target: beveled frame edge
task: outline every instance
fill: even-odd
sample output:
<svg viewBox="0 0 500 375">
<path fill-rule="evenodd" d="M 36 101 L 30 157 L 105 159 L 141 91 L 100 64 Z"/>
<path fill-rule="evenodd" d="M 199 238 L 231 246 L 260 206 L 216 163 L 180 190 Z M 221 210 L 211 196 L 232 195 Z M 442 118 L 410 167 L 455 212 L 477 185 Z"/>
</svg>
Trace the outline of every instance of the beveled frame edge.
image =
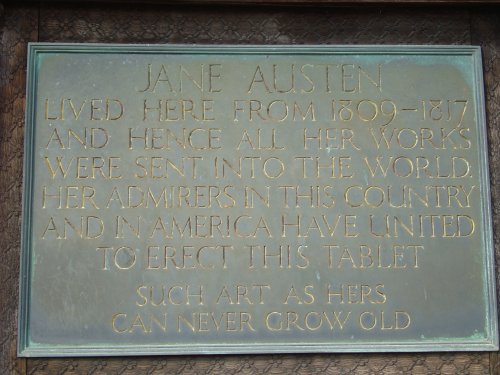
<svg viewBox="0 0 500 375">
<path fill-rule="evenodd" d="M 30 283 L 29 278 L 30 273 L 31 247 L 31 237 L 32 217 L 31 213 L 33 184 L 32 180 L 33 154 L 33 140 L 34 140 L 36 104 L 34 101 L 36 89 L 36 79 L 37 75 L 35 66 L 38 47 L 28 42 L 27 63 L 26 96 L 26 100 L 24 132 L 23 177 L 22 200 L 21 225 L 20 256 L 19 291 L 18 322 L 18 329 L 17 346 L 18 356 L 23 357 L 24 353 L 29 351 L 28 346 L 29 341 L 28 337 L 29 309 L 29 287 Z"/>
<path fill-rule="evenodd" d="M 497 351 L 499 347 L 497 287 L 496 282 L 495 252 L 493 238 L 493 230 L 491 200 L 489 163 L 488 156 L 487 122 L 484 77 L 483 69 L 482 52 L 480 47 L 477 46 L 473 54 L 475 75 L 474 80 L 476 100 L 476 116 L 478 123 L 478 151 L 480 172 L 479 182 L 483 184 L 481 194 L 482 202 L 483 224 L 485 229 L 483 232 L 483 238 L 485 250 L 485 255 L 486 289 L 488 296 L 485 296 L 490 304 L 488 320 L 489 324 L 490 334 Z"/>
<path fill-rule="evenodd" d="M 481 46 L 435 45 L 249 45 L 145 44 L 60 43 L 43 43 L 35 42 L 28 45 L 24 150 L 21 244 L 19 286 L 18 342 L 17 351 L 19 357 L 114 356 L 137 355 L 239 354 L 316 353 L 409 352 L 495 351 L 499 350 L 497 303 L 490 184 L 489 175 L 487 129 Z M 483 267 L 486 285 L 485 290 L 486 322 L 485 332 L 488 336 L 482 340 L 461 340 L 447 339 L 430 343 L 423 343 L 416 341 L 381 343 L 367 341 L 350 344 L 321 343 L 311 344 L 278 343 L 268 344 L 207 344 L 195 345 L 191 344 L 175 345 L 124 345 L 117 348 L 108 347 L 104 345 L 86 346 L 81 345 L 71 346 L 58 345 L 41 347 L 29 346 L 29 311 L 31 244 L 33 177 L 35 126 L 36 102 L 35 103 L 38 75 L 38 53 L 117 53 L 148 54 L 166 53 L 175 54 L 261 54 L 285 55 L 292 53 L 298 55 L 330 54 L 353 55 L 365 54 L 382 55 L 452 55 L 471 56 L 473 63 L 473 87 L 476 103 L 475 116 L 477 120 L 479 175 L 479 183 L 483 185 L 480 194 L 482 206 L 484 232 L 481 237 L 485 252 Z"/>
</svg>

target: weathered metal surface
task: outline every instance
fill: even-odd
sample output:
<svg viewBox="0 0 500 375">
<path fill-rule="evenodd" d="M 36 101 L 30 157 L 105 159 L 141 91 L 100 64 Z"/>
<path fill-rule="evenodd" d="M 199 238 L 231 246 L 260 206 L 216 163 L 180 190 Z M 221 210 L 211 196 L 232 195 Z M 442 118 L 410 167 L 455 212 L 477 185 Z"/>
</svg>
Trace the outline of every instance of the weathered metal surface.
<svg viewBox="0 0 500 375">
<path fill-rule="evenodd" d="M 141 42 L 146 40 L 164 43 L 171 40 L 170 28 L 183 29 L 186 20 L 192 20 L 196 28 L 191 25 L 175 40 L 189 42 L 202 42 L 207 40 L 202 28 L 211 28 L 210 38 L 215 43 L 232 43 L 239 34 L 243 40 L 250 41 L 254 35 L 257 44 L 262 36 L 250 27 L 266 33 L 266 43 L 330 43 L 334 41 L 350 43 L 437 43 L 480 44 L 483 49 L 487 107 L 490 171 L 496 170 L 499 164 L 497 115 L 495 109 L 498 105 L 498 31 L 498 9 L 494 7 L 456 10 L 423 7 L 379 9 L 369 13 L 360 8 L 312 9 L 268 9 L 227 7 L 216 11 L 210 7 L 200 7 L 196 13 L 185 7 L 139 7 L 132 9 L 126 7 L 84 6 L 76 7 L 59 4 L 55 6 L 42 5 L 40 17 L 40 41 L 62 41 Z M 98 372 L 132 374 L 159 373 L 163 372 L 217 374 L 256 373 L 269 372 L 286 374 L 339 373 L 400 373 L 485 374 L 498 372 L 497 353 L 457 353 L 383 354 L 341 354 L 194 356 L 158 357 L 58 358 L 27 358 L 27 373 L 47 374 L 58 373 L 93 373 Z M 17 293 L 11 292 L 17 288 L 18 256 L 7 258 L 1 273 L 5 281 L 0 300 L 3 330 L 0 368 L 2 373 L 11 373 L 16 361 L 21 364 L 25 359 L 16 359 L 15 348 L 16 336 L 14 332 Z M 14 46 L 22 47 L 23 24 L 20 20 L 37 20 L 38 5 L 30 5 L 20 11 L 20 7 L 7 3 L 4 14 L 2 48 L 9 51 Z M 13 169 L 6 170 L 2 179 L 3 191 L 15 195 L 15 199 L 4 203 L 8 214 L 15 206 L 20 214 L 21 184 L 14 183 L 22 174 L 22 145 L 13 141 L 2 153 L 2 165 L 14 160 Z M 14 96 L 6 94 L 5 123 L 10 125 L 14 120 L 15 126 L 4 134 L 23 130 L 24 106 L 16 104 L 19 99 L 24 100 L 24 86 L 18 84 L 11 70 L 3 64 L 2 72 L 7 94 L 16 88 L 20 92 Z M 1 220 L 6 232 L 2 238 L 8 244 L 19 235 L 19 221 L 15 216 L 7 215 Z M 498 233 L 499 189 L 494 187 L 497 174 L 491 173 L 494 231 Z M 16 71 L 24 66 L 26 50 L 21 48 L 24 52 L 10 55 L 9 66 Z M 294 34 L 289 17 L 301 22 L 300 28 Z M 252 22 L 246 24 L 243 14 L 247 13 Z M 37 40 L 35 23 L 34 34 L 29 36 L 29 40 Z M 499 249 L 499 236 L 495 236 L 495 249 Z M 18 254 L 18 244 L 13 254 Z M 127 30 L 123 25 L 132 25 Z"/>
<path fill-rule="evenodd" d="M 200 6 L 197 13 L 183 7 L 129 7 L 82 6 L 78 7 L 59 4 L 50 7 L 44 4 L 40 13 L 40 41 L 60 41 L 141 42 L 146 40 L 164 44 L 171 39 L 170 29 L 182 29 L 187 19 L 194 22 L 176 40 L 180 42 L 204 42 L 207 36 L 201 31 L 205 25 L 210 26 L 210 18 L 219 26 L 213 28 L 210 37 L 213 43 L 232 43 L 237 34 L 244 40 L 259 43 L 262 31 L 266 36 L 266 43 L 330 43 L 334 41 L 345 43 L 387 43 L 480 44 L 484 55 L 490 170 L 495 171 L 499 162 L 497 120 L 495 109 L 498 105 L 498 34 L 498 9 L 494 7 L 456 10 L 422 7 L 381 9 L 377 8 L 372 13 L 364 12 L 362 8 L 310 9 L 305 8 L 269 9 L 227 7 L 223 10 Z M 432 373 L 453 374 L 457 373 L 478 374 L 498 373 L 496 354 L 463 352 L 457 353 L 383 354 L 350 354 L 258 355 L 150 357 L 66 358 L 27 358 L 27 372 L 40 374 L 65 373 L 101 373 L 146 374 L 163 372 L 217 374 L 257 373 L 268 372 L 287 374 L 358 373 L 408 373 L 421 374 Z M 21 19 L 37 20 L 38 5 L 29 5 L 30 15 L 17 14 L 18 7 L 8 4 L 3 15 L 7 14 L 2 32 L 10 37 L 0 42 L 4 48 L 10 49 L 20 37 Z M 12 172 L 6 173 L 3 179 L 4 191 L 16 191 L 16 202 L 5 207 L 20 206 L 21 185 L 12 183 L 22 172 L 22 163 L 16 162 Z M 2 290 L 0 301 L 4 327 L 14 327 L 16 306 L 3 296 L 10 296 L 8 287 Z M 494 172 L 491 176 L 494 231 L 498 233 L 498 193 L 500 189 L 495 189 L 497 176 Z M 3 373 L 8 373 L 16 361 L 15 350 L 3 350 L 0 363 Z M 2 271 L 7 280 L 16 280 L 18 273 L 18 259 L 11 257 Z M 7 122 L 12 118 L 24 118 L 23 106 L 8 105 L 5 111 Z M 9 148 L 1 155 L 3 163 L 11 159 L 22 160 L 22 145 L 15 144 L 14 155 Z M 2 223 L 15 238 L 19 234 L 18 219 L 4 216 Z M 8 328 L 3 337 L 6 348 L 17 340 L 13 328 Z M 10 66 L 24 66 L 25 50 L 23 54 L 13 55 Z M 18 87 L 8 70 L 2 69 L 4 81 L 12 87 Z M 302 21 L 300 29 L 295 34 L 288 20 Z M 23 121 L 16 121 L 15 132 L 23 129 Z M 499 236 L 495 236 L 495 249 L 499 249 Z M 247 14 L 251 22 L 245 24 L 243 14 Z M 17 282 L 7 281 L 14 288 Z M 134 25 L 127 29 L 122 25 Z"/>
<path fill-rule="evenodd" d="M 25 174 L 24 236 L 21 351 L 23 355 L 352 351 L 493 350 L 497 345 L 488 182 L 480 50 L 470 47 L 393 47 L 293 48 L 70 46 L 32 45 Z"/>
</svg>

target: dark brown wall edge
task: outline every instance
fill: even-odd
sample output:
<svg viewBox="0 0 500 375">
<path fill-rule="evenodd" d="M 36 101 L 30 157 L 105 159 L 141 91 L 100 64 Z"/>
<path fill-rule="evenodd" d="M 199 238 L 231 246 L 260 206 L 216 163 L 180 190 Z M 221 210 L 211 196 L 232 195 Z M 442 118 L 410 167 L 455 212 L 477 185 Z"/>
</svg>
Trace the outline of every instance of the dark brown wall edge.
<svg viewBox="0 0 500 375">
<path fill-rule="evenodd" d="M 0 171 L 0 285 L 0 374 L 26 374 L 26 359 L 16 357 L 18 288 L 20 241 L 20 219 L 21 213 L 23 142 L 24 136 L 24 112 L 27 42 L 38 40 L 38 9 L 32 5 L 25 4 L 16 6 L 4 5 L 0 10 Z"/>
<path fill-rule="evenodd" d="M 427 6 L 438 5 L 481 5 L 500 4 L 500 0 L 142 0 L 48 0 L 41 0 L 37 3 L 49 3 L 53 2 L 66 3 L 84 3 L 103 4 L 107 3 L 152 4 L 177 5 L 198 5 L 202 6 L 217 5 L 246 5 L 253 6 L 257 5 L 261 6 L 266 5 L 297 6 L 328 6 L 349 5 L 353 6 L 368 5 L 384 5 L 388 4 L 395 5 L 423 5 Z M 4 0 L 4 3 L 22 3 L 33 2 L 32 0 Z"/>
</svg>

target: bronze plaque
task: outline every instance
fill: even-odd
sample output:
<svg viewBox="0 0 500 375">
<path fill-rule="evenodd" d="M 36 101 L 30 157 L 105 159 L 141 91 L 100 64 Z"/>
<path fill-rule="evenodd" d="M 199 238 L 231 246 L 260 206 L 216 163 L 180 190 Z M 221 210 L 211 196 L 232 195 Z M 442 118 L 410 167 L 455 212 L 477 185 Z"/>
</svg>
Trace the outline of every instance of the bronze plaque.
<svg viewBox="0 0 500 375">
<path fill-rule="evenodd" d="M 19 353 L 24 356 L 376 351 L 497 350 L 498 342 L 481 58 L 479 47 L 365 46 L 361 47 L 277 46 L 162 46 L 34 44 L 30 45 L 26 136 Z"/>
</svg>

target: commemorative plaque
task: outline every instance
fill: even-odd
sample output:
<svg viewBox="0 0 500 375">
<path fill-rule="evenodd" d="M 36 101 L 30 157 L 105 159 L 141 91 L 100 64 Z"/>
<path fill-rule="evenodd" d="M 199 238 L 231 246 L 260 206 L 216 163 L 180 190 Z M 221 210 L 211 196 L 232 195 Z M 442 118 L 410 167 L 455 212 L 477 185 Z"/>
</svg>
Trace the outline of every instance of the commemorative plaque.
<svg viewBox="0 0 500 375">
<path fill-rule="evenodd" d="M 29 52 L 23 215 L 19 353 L 23 356 L 110 355 L 228 353 L 496 350 L 498 342 L 481 58 L 479 48 L 466 46 L 340 46 L 190 46 L 31 44 Z"/>
</svg>

